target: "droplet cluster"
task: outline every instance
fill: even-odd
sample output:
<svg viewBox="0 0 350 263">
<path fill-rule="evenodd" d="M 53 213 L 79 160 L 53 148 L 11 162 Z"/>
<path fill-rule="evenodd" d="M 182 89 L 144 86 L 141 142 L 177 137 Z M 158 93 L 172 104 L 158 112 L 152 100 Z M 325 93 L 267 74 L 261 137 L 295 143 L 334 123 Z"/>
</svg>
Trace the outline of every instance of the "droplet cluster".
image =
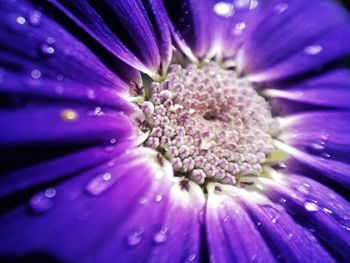
<svg viewBox="0 0 350 263">
<path fill-rule="evenodd" d="M 238 176 L 247 175 L 259 175 L 262 171 L 262 166 L 267 156 L 273 152 L 271 133 L 275 123 L 272 117 L 270 107 L 267 101 L 256 92 L 249 82 L 238 78 L 235 71 L 222 69 L 216 63 L 212 62 L 201 68 L 191 64 L 184 68 L 179 65 L 172 65 L 166 80 L 160 83 L 154 82 L 150 84 L 147 94 L 147 100 L 141 106 L 145 119 L 144 123 L 149 130 L 149 136 L 145 144 L 149 147 L 156 149 L 161 153 L 171 162 L 175 173 L 186 176 L 199 184 L 203 184 L 208 179 L 228 184 L 235 184 Z"/>
</svg>

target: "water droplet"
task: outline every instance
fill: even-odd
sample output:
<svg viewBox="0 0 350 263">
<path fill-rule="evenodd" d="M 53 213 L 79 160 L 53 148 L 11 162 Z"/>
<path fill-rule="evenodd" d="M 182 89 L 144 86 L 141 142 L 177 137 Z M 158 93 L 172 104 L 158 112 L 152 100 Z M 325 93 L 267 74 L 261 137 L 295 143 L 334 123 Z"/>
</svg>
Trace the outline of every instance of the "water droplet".
<svg viewBox="0 0 350 263">
<path fill-rule="evenodd" d="M 87 97 L 90 99 L 94 99 L 95 97 L 95 90 L 91 89 L 90 88 L 87 92 Z"/>
<path fill-rule="evenodd" d="M 31 77 L 34 79 L 39 79 L 41 76 L 42 75 L 40 70 L 36 69 L 35 69 L 31 71 Z"/>
<path fill-rule="evenodd" d="M 288 232 L 288 239 L 293 239 L 291 238 L 295 235 L 294 234 L 290 232 L 289 234 Z"/>
<path fill-rule="evenodd" d="M 47 37 L 46 40 L 47 44 L 52 45 L 55 43 L 55 39 L 51 37 Z"/>
<path fill-rule="evenodd" d="M 255 9 L 258 5 L 258 1 L 256 0 L 251 0 L 250 6 L 249 9 Z"/>
<path fill-rule="evenodd" d="M 196 255 L 194 254 L 190 254 L 187 258 L 188 262 L 192 262 L 196 259 Z"/>
<path fill-rule="evenodd" d="M 157 201 L 155 202 L 160 202 L 163 198 L 163 194 L 158 194 L 155 199 Z"/>
<path fill-rule="evenodd" d="M 138 229 L 134 229 L 130 231 L 127 235 L 127 244 L 130 246 L 135 246 L 139 244 L 141 242 L 143 233 L 143 229 L 139 228 Z"/>
<path fill-rule="evenodd" d="M 16 18 L 16 22 L 21 25 L 25 24 L 26 20 L 23 16 L 20 16 Z"/>
<path fill-rule="evenodd" d="M 304 205 L 304 207 L 307 211 L 314 212 L 318 211 L 319 208 L 318 208 L 317 204 L 316 204 L 312 202 L 305 202 Z"/>
<path fill-rule="evenodd" d="M 235 0 L 234 3 L 234 5 L 238 8 L 242 9 L 247 7 L 250 6 L 250 0 Z"/>
<path fill-rule="evenodd" d="M 224 2 L 219 2 L 214 5 L 213 9 L 216 14 L 223 17 L 229 17 L 233 15 L 235 10 L 234 11 L 234 7 L 232 3 Z"/>
<path fill-rule="evenodd" d="M 29 19 L 30 23 L 34 25 L 39 25 L 41 21 L 42 15 L 43 14 L 39 11 L 34 11 L 30 13 Z"/>
<path fill-rule="evenodd" d="M 78 115 L 76 111 L 69 109 L 65 109 L 63 110 L 62 110 L 60 114 L 61 118 L 65 121 L 73 121 L 77 119 L 78 117 Z"/>
<path fill-rule="evenodd" d="M 29 203 L 32 210 L 38 213 L 42 213 L 47 211 L 52 207 L 53 203 L 52 199 L 56 194 L 56 192 L 48 189 L 52 189 L 54 188 L 49 188 L 44 192 L 40 192 L 35 195 L 30 199 Z"/>
<path fill-rule="evenodd" d="M 301 193 L 305 195 L 309 194 L 310 186 L 311 185 L 307 183 L 303 183 L 297 187 L 297 190 Z"/>
<path fill-rule="evenodd" d="M 141 198 L 139 201 L 139 203 L 143 205 L 148 203 L 148 199 L 146 198 Z"/>
<path fill-rule="evenodd" d="M 325 149 L 325 145 L 324 147 L 325 143 L 322 141 L 318 142 L 316 142 L 311 144 L 311 147 L 315 150 L 320 151 Z"/>
<path fill-rule="evenodd" d="M 62 86 L 58 85 L 56 86 L 55 87 L 55 92 L 58 94 L 62 94 L 64 90 L 64 88 Z"/>
<path fill-rule="evenodd" d="M 115 144 L 117 142 L 116 138 L 111 138 L 110 140 L 110 144 Z"/>
<path fill-rule="evenodd" d="M 332 211 L 331 210 L 327 208 L 323 208 L 322 210 L 326 213 L 328 214 L 332 214 L 334 212 Z"/>
<path fill-rule="evenodd" d="M 329 158 L 332 156 L 330 154 L 323 152 L 321 153 L 321 157 L 325 158 Z"/>
<path fill-rule="evenodd" d="M 243 32 L 246 26 L 247 25 L 243 22 L 238 22 L 240 23 L 237 23 L 233 29 L 232 33 L 237 36 L 242 35 Z"/>
<path fill-rule="evenodd" d="M 284 198 L 279 198 L 278 201 L 280 203 L 286 203 L 287 200 Z"/>
<path fill-rule="evenodd" d="M 55 51 L 54 47 L 53 47 L 46 43 L 43 43 L 40 47 L 40 51 L 43 55 L 47 56 L 48 55 L 52 55 Z"/>
<path fill-rule="evenodd" d="M 273 217 L 272 220 L 271 220 L 274 225 L 276 223 L 278 218 L 277 217 Z"/>
<path fill-rule="evenodd" d="M 164 243 L 167 239 L 168 237 L 167 228 L 164 227 L 154 234 L 153 238 L 154 242 L 159 243 Z"/>
<path fill-rule="evenodd" d="M 60 74 L 58 75 L 57 75 L 56 79 L 60 81 L 62 81 L 64 77 L 62 77 L 64 76 Z"/>
<path fill-rule="evenodd" d="M 53 188 L 49 188 L 45 190 L 45 195 L 47 198 L 51 198 L 55 196 L 56 196 L 56 190 Z"/>
<path fill-rule="evenodd" d="M 256 224 L 258 227 L 261 226 L 261 222 L 259 221 L 257 222 L 256 223 Z"/>
<path fill-rule="evenodd" d="M 286 3 L 280 3 L 278 4 L 274 7 L 274 9 L 275 13 L 280 14 L 284 12 L 288 9 L 288 4 Z"/>
<path fill-rule="evenodd" d="M 309 55 L 315 55 L 319 54 L 322 50 L 322 47 L 319 45 L 311 45 L 307 47 L 304 50 L 305 53 Z"/>
<path fill-rule="evenodd" d="M 87 184 L 86 189 L 87 192 L 94 196 L 100 195 L 100 194 L 104 192 L 108 189 L 114 184 L 115 180 L 111 173 L 107 172 L 97 176 Z"/>
</svg>

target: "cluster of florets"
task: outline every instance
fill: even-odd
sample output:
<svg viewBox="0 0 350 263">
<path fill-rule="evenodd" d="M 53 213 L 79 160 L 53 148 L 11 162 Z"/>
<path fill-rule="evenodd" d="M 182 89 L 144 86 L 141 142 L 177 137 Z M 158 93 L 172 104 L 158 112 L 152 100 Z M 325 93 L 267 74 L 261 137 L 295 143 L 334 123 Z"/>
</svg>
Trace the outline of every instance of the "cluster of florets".
<svg viewBox="0 0 350 263">
<path fill-rule="evenodd" d="M 150 86 L 148 92 L 148 100 L 143 103 L 141 107 L 150 133 L 145 145 L 160 151 L 171 163 L 176 174 L 183 174 L 200 184 L 204 183 L 208 179 L 234 185 L 238 176 L 247 175 L 259 175 L 262 171 L 262 165 L 267 157 L 274 150 L 270 133 L 274 121 L 272 117 L 269 105 L 247 81 L 238 79 L 235 71 L 222 69 L 215 63 L 210 63 L 201 68 L 191 64 L 184 69 L 179 65 L 172 65 L 166 80 L 160 83 L 153 82 Z"/>
</svg>

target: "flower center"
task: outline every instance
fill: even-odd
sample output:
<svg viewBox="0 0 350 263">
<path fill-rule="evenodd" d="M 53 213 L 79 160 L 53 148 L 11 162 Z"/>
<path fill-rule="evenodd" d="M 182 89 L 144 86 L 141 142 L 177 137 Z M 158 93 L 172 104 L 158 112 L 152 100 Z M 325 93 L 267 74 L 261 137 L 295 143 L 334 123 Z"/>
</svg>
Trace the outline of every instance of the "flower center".
<svg viewBox="0 0 350 263">
<path fill-rule="evenodd" d="M 145 126 L 150 133 L 144 145 L 155 149 L 171 162 L 176 175 L 184 176 L 200 184 L 204 183 L 209 180 L 229 184 L 236 184 L 239 177 L 249 175 L 256 176 L 262 173 L 262 165 L 268 156 L 274 151 L 271 134 L 275 123 L 272 117 L 269 103 L 259 95 L 249 82 L 238 78 L 235 71 L 222 69 L 216 63 L 212 62 L 199 69 L 193 63 L 183 69 L 180 65 L 172 65 L 166 80 L 160 83 L 152 82 L 148 90 L 148 99 L 140 106 L 145 116 Z"/>
</svg>

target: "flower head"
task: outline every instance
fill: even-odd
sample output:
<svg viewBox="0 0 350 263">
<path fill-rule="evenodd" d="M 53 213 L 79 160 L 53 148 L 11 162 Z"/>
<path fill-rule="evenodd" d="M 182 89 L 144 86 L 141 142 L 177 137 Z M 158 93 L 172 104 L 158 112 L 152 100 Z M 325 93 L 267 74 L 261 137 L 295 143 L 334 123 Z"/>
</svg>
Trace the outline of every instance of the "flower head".
<svg viewBox="0 0 350 263">
<path fill-rule="evenodd" d="M 350 186 L 348 147 L 350 143 L 350 73 L 341 60 L 350 53 L 350 17 L 337 2 L 330 0 L 284 0 L 166 1 L 154 0 L 86 1 L 52 0 L 47 2 L 20 0 L 2 0 L 0 4 L 0 128 L 0 189 L 1 207 L 0 230 L 0 257 L 2 261 L 57 262 L 346 262 L 350 253 L 350 205 L 345 195 Z"/>
</svg>

